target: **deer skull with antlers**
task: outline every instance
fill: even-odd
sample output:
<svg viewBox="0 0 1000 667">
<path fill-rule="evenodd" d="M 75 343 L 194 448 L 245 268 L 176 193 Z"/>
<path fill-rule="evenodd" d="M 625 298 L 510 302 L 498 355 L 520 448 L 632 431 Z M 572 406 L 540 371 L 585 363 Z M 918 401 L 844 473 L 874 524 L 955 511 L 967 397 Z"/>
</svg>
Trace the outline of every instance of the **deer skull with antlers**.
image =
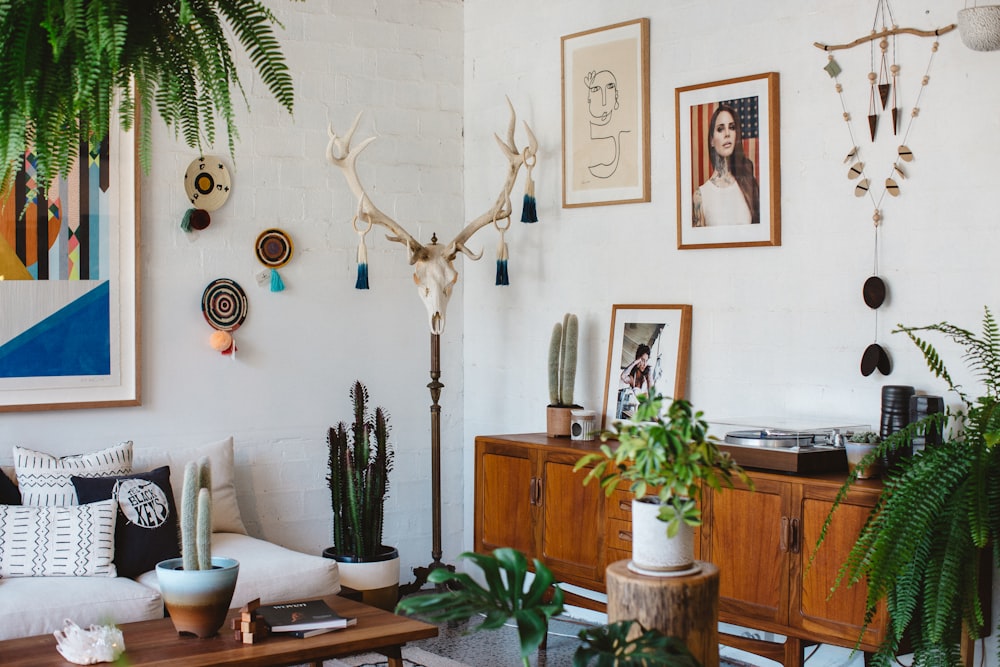
<svg viewBox="0 0 1000 667">
<path fill-rule="evenodd" d="M 514 141 L 516 118 L 513 106 L 508 98 L 510 118 L 505 141 L 495 134 L 495 138 L 508 162 L 507 173 L 503 188 L 491 208 L 467 224 L 449 243 L 439 245 L 435 234 L 428 245 L 421 244 L 399 224 L 376 207 L 366 193 L 357 173 L 356 162 L 359 155 L 376 137 L 368 137 L 352 150 L 350 143 L 362 116 L 359 112 L 346 136 L 340 138 L 330 125 L 328 129 L 329 141 L 326 152 L 327 159 L 342 171 L 350 189 L 358 200 L 358 220 L 368 225 L 380 225 L 388 230 L 387 239 L 406 245 L 409 253 L 409 263 L 414 266 L 413 279 L 417 286 L 419 295 L 427 310 L 430 329 L 433 334 L 440 334 L 444 330 L 446 307 L 459 275 L 453 263 L 459 251 L 474 261 L 481 258 L 483 252 L 473 253 L 465 245 L 473 235 L 484 227 L 509 217 L 511 213 L 510 194 L 522 165 L 531 164 L 537 152 L 537 141 L 530 127 L 524 122 L 529 144 L 520 152 Z"/>
</svg>

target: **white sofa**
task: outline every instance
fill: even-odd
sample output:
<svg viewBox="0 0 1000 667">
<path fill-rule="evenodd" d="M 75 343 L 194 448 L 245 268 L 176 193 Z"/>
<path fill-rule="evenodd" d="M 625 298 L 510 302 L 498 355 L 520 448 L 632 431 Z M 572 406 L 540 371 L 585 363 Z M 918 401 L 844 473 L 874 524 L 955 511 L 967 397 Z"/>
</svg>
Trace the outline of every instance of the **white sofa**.
<svg viewBox="0 0 1000 667">
<path fill-rule="evenodd" d="M 183 462 L 201 455 L 210 455 L 213 474 L 213 555 L 234 558 L 241 564 L 232 606 L 239 607 L 256 598 L 266 602 L 330 595 L 340 592 L 339 574 L 335 560 L 297 552 L 245 534 L 238 508 L 232 474 L 232 440 L 228 440 L 201 448 L 163 452 L 145 452 L 136 448 L 134 471 L 139 472 L 168 464 L 171 469 L 171 484 L 178 499 L 182 478 Z M 150 570 L 133 579 L 121 576 L 33 576 L 0 578 L 0 640 L 49 633 L 62 627 L 66 618 L 82 626 L 101 623 L 121 623 L 162 618 L 165 612 L 159 592 L 155 571 Z M 16 477 L 10 468 L 3 470 L 12 481 Z"/>
</svg>

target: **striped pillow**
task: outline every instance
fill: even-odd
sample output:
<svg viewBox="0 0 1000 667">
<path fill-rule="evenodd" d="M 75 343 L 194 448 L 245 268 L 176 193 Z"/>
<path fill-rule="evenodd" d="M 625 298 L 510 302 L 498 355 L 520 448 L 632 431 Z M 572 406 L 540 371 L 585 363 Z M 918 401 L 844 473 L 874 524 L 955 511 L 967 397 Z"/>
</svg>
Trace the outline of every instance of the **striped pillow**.
<svg viewBox="0 0 1000 667">
<path fill-rule="evenodd" d="M 102 501 L 83 505 L 39 507 L 0 505 L 0 577 L 51 576 L 118 576 L 113 562 L 117 505 L 113 499 Z"/>
<path fill-rule="evenodd" d="M 76 505 L 78 501 L 76 492 L 71 480 L 72 476 L 83 477 L 104 477 L 130 474 L 132 470 L 133 443 L 129 441 L 92 453 L 62 457 L 57 457 L 17 446 L 13 448 L 15 471 L 23 505 L 38 506 L 53 506 Z"/>
</svg>

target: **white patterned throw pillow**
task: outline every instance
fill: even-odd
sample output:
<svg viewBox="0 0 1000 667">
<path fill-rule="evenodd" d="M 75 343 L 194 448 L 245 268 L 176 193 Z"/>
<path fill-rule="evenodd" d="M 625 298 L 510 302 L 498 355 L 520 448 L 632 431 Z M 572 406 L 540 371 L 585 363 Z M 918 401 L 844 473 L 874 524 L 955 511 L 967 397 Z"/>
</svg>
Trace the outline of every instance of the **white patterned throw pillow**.
<svg viewBox="0 0 1000 667">
<path fill-rule="evenodd" d="M 108 500 L 82 505 L 41 507 L 0 505 L 0 577 L 51 576 L 118 576 L 113 562 L 117 505 L 115 499 Z"/>
<path fill-rule="evenodd" d="M 61 457 L 16 446 L 13 450 L 15 469 L 23 505 L 38 506 L 75 505 L 79 501 L 71 477 L 102 477 L 124 475 L 132 473 L 133 443 L 129 441 L 92 453 Z"/>
</svg>

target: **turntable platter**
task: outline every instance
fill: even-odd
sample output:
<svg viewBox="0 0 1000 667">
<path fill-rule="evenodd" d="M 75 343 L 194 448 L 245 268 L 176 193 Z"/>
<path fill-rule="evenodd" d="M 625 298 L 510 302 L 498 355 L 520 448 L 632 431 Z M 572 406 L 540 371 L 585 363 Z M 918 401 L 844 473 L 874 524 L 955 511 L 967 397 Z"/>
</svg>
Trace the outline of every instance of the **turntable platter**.
<svg viewBox="0 0 1000 667">
<path fill-rule="evenodd" d="M 785 449 L 797 447 L 802 448 L 811 448 L 815 443 L 816 434 L 776 430 L 741 430 L 727 433 L 725 437 L 726 443 L 735 445 L 762 448 L 778 448 Z"/>
</svg>

